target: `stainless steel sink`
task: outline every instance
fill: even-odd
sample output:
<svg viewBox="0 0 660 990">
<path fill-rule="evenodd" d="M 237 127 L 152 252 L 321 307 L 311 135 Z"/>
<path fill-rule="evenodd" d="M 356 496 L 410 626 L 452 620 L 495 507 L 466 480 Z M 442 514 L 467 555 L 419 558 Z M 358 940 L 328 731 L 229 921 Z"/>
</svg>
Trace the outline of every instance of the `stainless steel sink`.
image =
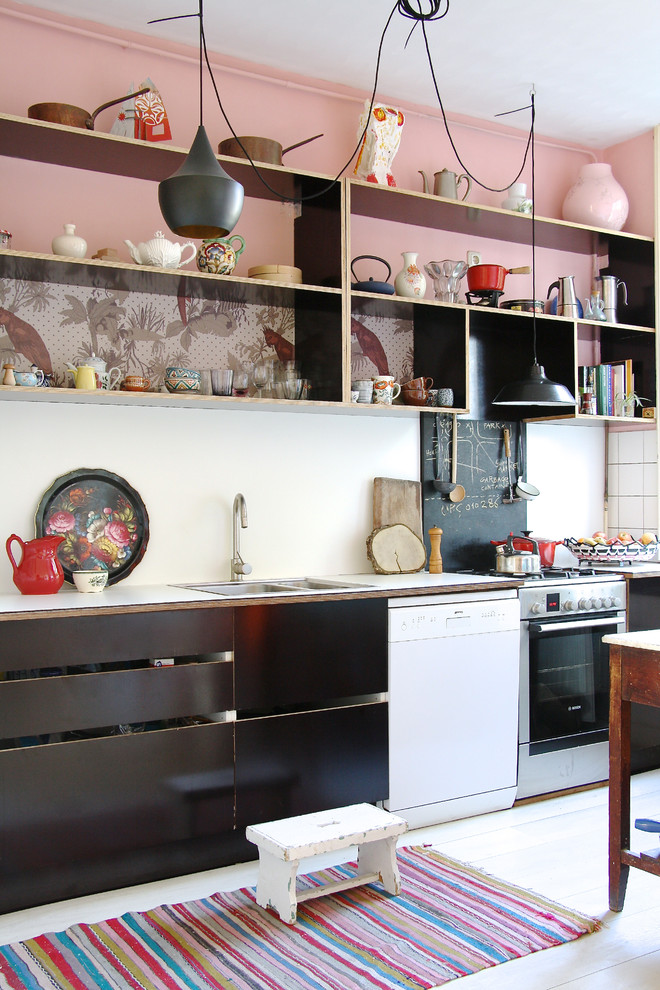
<svg viewBox="0 0 660 990">
<path fill-rule="evenodd" d="M 336 591 L 353 590 L 358 590 L 369 587 L 368 585 L 341 582 L 316 578 L 304 578 L 298 579 L 267 582 L 249 581 L 240 581 L 220 583 L 197 583 L 177 585 L 190 590 L 200 591 L 235 598 L 254 597 L 268 595 L 279 595 Z"/>
</svg>

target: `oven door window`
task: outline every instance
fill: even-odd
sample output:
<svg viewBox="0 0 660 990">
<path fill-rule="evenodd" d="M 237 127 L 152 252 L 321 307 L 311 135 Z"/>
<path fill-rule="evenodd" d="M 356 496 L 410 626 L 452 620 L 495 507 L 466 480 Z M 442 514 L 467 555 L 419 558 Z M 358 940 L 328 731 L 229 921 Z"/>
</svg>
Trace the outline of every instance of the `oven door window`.
<svg viewBox="0 0 660 990">
<path fill-rule="evenodd" d="M 606 738 L 609 720 L 609 649 L 601 642 L 604 635 L 618 631 L 617 620 L 613 619 L 611 625 L 600 622 L 593 627 L 583 622 L 576 623 L 566 622 L 530 624 L 529 652 L 530 658 L 530 744 L 560 739 L 572 742 L 594 742 L 598 737 Z"/>
</svg>

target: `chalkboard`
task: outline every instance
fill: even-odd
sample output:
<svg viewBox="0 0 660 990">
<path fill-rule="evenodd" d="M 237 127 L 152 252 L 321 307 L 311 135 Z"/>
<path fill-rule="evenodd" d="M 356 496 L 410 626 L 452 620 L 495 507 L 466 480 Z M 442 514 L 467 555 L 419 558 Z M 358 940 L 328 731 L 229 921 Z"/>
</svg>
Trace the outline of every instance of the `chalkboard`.
<svg viewBox="0 0 660 990">
<path fill-rule="evenodd" d="M 509 533 L 520 534 L 527 526 L 527 501 L 521 500 L 508 504 L 503 501 L 508 494 L 508 477 L 503 435 L 504 428 L 509 428 L 511 437 L 511 476 L 514 487 L 520 473 L 521 449 L 525 443 L 524 424 L 507 421 L 461 419 L 448 414 L 422 415 L 421 432 L 421 468 L 424 534 L 428 554 L 430 550 L 428 529 L 435 526 L 442 528 L 441 552 L 444 570 L 474 569 L 481 571 L 495 568 L 495 551 L 490 540 L 505 540 Z M 465 488 L 466 495 L 462 502 L 452 502 L 433 487 L 434 478 L 450 481 L 453 427 L 454 419 L 457 431 L 457 482 Z"/>
</svg>

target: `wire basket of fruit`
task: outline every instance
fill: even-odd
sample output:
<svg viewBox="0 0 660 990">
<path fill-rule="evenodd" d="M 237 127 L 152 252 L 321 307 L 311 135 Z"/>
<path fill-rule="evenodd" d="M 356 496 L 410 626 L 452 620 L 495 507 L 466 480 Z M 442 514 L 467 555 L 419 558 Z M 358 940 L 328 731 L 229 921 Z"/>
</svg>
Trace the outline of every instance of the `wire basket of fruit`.
<svg viewBox="0 0 660 990">
<path fill-rule="evenodd" d="M 643 533 L 639 540 L 635 539 L 628 532 L 620 532 L 616 537 L 608 538 L 604 533 L 598 532 L 591 537 L 573 538 L 565 538 L 564 544 L 578 560 L 605 563 L 646 561 L 655 558 L 658 550 L 658 540 L 656 535 L 649 533 Z"/>
</svg>

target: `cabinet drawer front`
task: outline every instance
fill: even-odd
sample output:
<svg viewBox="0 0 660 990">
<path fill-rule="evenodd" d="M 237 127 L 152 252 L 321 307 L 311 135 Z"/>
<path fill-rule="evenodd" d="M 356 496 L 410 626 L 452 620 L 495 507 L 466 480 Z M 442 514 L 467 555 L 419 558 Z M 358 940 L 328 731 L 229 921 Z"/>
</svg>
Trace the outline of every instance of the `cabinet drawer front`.
<svg viewBox="0 0 660 990">
<path fill-rule="evenodd" d="M 258 605 L 236 610 L 235 641 L 236 708 L 245 711 L 266 712 L 303 705 L 315 707 L 333 700 L 387 692 L 387 599 L 379 599 L 287 604 L 275 606 Z"/>
<path fill-rule="evenodd" d="M 50 896 L 71 897 L 90 889 L 108 889 L 136 882 L 154 869 L 154 864 L 165 859 L 165 876 L 186 871 L 184 840 L 203 845 L 233 831 L 234 780 L 233 767 L 233 722 L 18 749 L 0 753 L 0 910 L 14 910 L 18 904 L 37 903 Z"/>
<path fill-rule="evenodd" d="M 149 668 L 74 674 L 0 682 L 0 739 L 91 729 L 127 723 L 136 723 L 206 714 L 233 709 L 233 662 L 208 662 Z"/>
<path fill-rule="evenodd" d="M 117 662 L 233 650 L 232 608 L 215 607 L 211 608 L 158 610 L 135 613 L 54 616 L 38 619 L 9 620 L 0 622 L 0 671 L 102 662 Z"/>
<path fill-rule="evenodd" d="M 236 822 L 239 829 L 251 824 L 362 802 L 374 803 L 388 796 L 388 746 L 387 703 L 378 703 L 295 714 L 249 719 L 236 722 Z"/>
</svg>

